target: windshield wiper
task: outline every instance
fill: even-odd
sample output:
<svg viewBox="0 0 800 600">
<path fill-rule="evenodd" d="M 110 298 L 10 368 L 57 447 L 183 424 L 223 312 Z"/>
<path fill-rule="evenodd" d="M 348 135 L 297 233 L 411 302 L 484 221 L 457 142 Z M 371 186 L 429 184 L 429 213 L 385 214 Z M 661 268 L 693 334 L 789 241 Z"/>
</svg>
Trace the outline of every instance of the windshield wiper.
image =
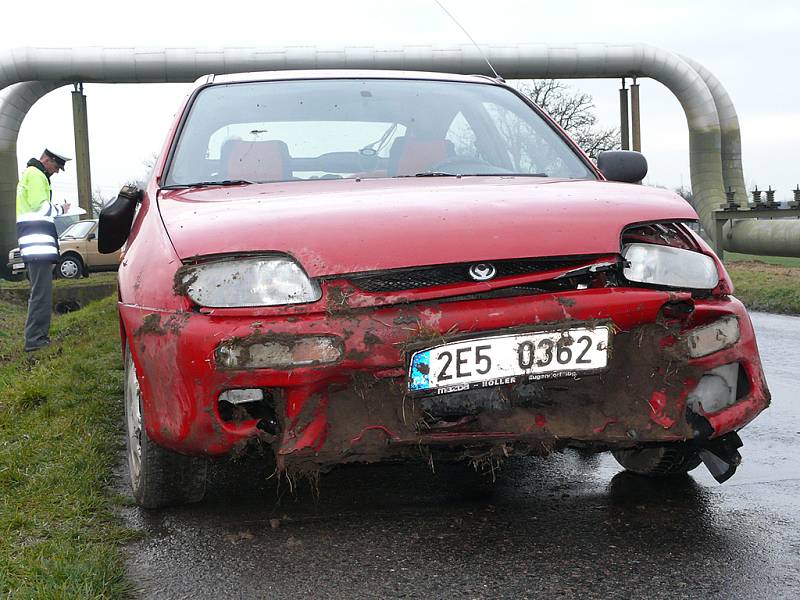
<svg viewBox="0 0 800 600">
<path fill-rule="evenodd" d="M 239 179 L 225 179 L 227 180 L 215 181 L 209 181 L 199 182 L 188 184 L 188 187 L 196 187 L 219 186 L 249 185 L 255 183 L 249 180 Z"/>
<path fill-rule="evenodd" d="M 430 171 L 432 172 L 421 172 L 414 175 L 416 177 L 461 177 L 461 174 L 450 173 L 448 172 Z"/>
<path fill-rule="evenodd" d="M 466 176 L 471 177 L 548 177 L 548 174 L 544 173 L 461 173 L 453 173 L 433 171 L 434 172 L 426 172 L 416 173 L 414 177 L 462 177 Z"/>
<path fill-rule="evenodd" d="M 197 182 L 186 184 L 176 184 L 167 186 L 163 186 L 163 189 L 194 188 L 199 187 L 222 186 L 250 185 L 256 183 L 248 180 L 238 179 L 226 179 L 228 180 L 214 181 L 209 181 Z"/>
</svg>

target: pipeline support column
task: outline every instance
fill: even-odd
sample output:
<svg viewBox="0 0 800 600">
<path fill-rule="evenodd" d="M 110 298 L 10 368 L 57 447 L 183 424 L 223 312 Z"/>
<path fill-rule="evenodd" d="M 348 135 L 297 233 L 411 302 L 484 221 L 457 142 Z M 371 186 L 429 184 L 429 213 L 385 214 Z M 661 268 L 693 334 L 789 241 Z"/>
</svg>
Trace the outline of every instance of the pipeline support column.
<svg viewBox="0 0 800 600">
<path fill-rule="evenodd" d="M 641 152 L 640 114 L 639 89 L 639 85 L 634 78 L 630 88 L 631 118 L 632 150 L 639 152 Z"/>
<path fill-rule="evenodd" d="M 625 85 L 625 78 L 622 78 L 622 86 L 619 91 L 620 109 L 620 125 L 621 147 L 622 150 L 630 150 L 629 120 L 628 109 L 628 91 Z"/>
<path fill-rule="evenodd" d="M 86 95 L 83 94 L 83 83 L 75 84 L 75 89 L 72 93 L 73 121 L 75 144 L 76 165 L 78 189 L 79 206 L 85 210 L 90 219 L 93 215 L 91 205 L 91 180 Z"/>
</svg>

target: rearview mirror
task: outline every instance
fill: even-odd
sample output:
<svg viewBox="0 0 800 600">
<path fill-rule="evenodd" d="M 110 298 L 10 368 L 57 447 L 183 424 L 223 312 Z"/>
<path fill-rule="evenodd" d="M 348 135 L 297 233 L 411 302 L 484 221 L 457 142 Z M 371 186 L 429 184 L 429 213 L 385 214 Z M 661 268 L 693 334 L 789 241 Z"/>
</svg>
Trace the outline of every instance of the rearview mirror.
<svg viewBox="0 0 800 600">
<path fill-rule="evenodd" d="M 617 150 L 619 151 L 606 151 L 602 152 L 598 155 L 597 164 L 598 168 L 608 180 L 613 181 L 632 183 L 637 183 L 642 181 L 646 175 L 648 170 L 647 162 L 643 154 L 633 151 Z"/>
<path fill-rule="evenodd" d="M 143 192 L 137 187 L 133 185 L 127 185 L 122 188 L 116 198 L 102 209 L 99 216 L 98 235 L 98 252 L 108 254 L 119 250 L 126 242 L 131 228 L 137 205 L 141 200 Z"/>
</svg>

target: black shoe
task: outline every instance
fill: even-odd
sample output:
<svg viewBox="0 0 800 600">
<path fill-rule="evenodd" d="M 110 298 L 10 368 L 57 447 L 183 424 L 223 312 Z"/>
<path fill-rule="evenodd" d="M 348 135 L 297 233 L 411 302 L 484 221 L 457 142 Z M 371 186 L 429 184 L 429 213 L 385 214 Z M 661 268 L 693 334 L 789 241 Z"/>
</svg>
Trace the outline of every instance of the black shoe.
<svg viewBox="0 0 800 600">
<path fill-rule="evenodd" d="M 26 352 L 32 352 L 40 350 L 49 346 L 50 344 L 50 340 L 47 340 L 46 342 L 40 345 L 31 347 L 25 347 L 24 350 Z"/>
</svg>

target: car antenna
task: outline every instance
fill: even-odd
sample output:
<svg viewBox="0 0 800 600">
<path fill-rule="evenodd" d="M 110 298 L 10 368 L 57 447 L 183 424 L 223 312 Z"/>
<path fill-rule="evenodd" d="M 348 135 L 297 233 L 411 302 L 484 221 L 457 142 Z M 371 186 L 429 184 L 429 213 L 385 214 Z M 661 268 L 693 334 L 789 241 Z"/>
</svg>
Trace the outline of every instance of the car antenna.
<svg viewBox="0 0 800 600">
<path fill-rule="evenodd" d="M 465 34 L 473 44 L 479 52 L 487 64 L 497 80 L 501 81 L 505 81 L 496 71 L 489 60 L 485 53 L 469 33 L 447 9 L 439 0 L 433 0 L 453 21 Z"/>
</svg>

